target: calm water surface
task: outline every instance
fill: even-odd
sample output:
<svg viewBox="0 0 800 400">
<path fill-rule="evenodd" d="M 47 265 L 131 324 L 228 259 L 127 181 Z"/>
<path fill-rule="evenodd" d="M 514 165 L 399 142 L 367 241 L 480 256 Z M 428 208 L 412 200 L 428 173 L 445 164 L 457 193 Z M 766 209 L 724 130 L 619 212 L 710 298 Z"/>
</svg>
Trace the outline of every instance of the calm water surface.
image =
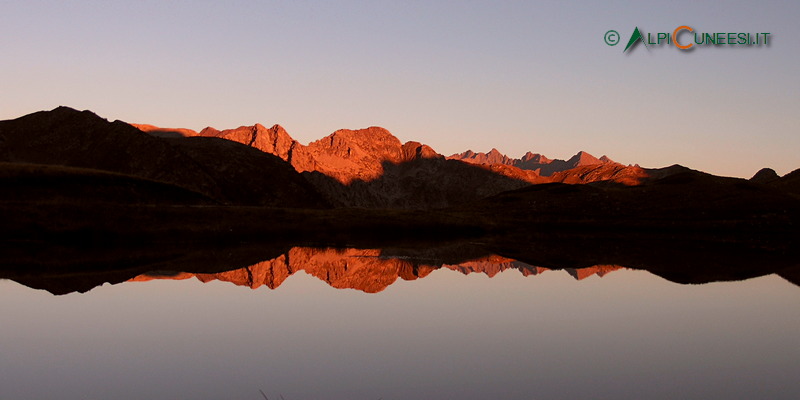
<svg viewBox="0 0 800 400">
<path fill-rule="evenodd" d="M 274 290 L 264 286 L 254 289 L 220 281 L 204 283 L 194 278 L 103 285 L 83 294 L 54 295 L 9 281 L 0 281 L 0 347 L 0 399 L 263 399 L 260 389 L 271 399 L 454 399 L 800 399 L 800 288 L 775 275 L 738 282 L 680 285 L 642 271 L 624 269 L 579 280 L 564 271 L 547 271 L 528 277 L 509 269 L 490 278 L 485 274 L 439 269 L 418 280 L 398 280 L 378 293 L 336 288 L 300 270 Z"/>
</svg>

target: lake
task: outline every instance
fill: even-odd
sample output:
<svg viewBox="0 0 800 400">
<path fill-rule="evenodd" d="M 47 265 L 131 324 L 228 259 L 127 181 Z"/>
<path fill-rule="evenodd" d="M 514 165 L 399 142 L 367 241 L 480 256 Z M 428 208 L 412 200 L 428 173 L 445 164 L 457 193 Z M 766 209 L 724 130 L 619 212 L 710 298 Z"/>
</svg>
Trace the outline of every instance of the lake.
<svg viewBox="0 0 800 400">
<path fill-rule="evenodd" d="M 469 262 L 449 264 L 371 250 L 294 248 L 282 255 L 236 271 L 192 274 L 162 270 L 124 282 L 94 287 L 86 292 L 57 295 L 0 279 L 0 347 L 0 399 L 288 399 L 711 399 L 800 399 L 800 287 L 775 274 L 745 280 L 687 285 L 672 282 L 646 271 L 612 266 L 560 270 L 540 268 L 500 256 L 486 255 Z"/>
</svg>

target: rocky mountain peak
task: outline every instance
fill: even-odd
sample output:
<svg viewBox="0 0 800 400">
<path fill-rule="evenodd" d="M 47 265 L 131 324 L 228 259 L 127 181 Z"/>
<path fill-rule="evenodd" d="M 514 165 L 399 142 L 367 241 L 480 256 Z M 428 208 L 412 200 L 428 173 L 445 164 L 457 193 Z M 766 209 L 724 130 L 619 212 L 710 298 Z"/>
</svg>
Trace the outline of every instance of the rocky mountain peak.
<svg viewBox="0 0 800 400">
<path fill-rule="evenodd" d="M 202 130 L 198 136 L 223 138 L 244 144 L 255 148 L 267 153 L 275 155 L 285 160 L 289 160 L 290 151 L 295 141 L 289 135 L 280 125 L 273 125 L 270 129 L 257 123 L 251 126 L 241 126 L 237 128 L 220 131 L 210 127 Z"/>
<path fill-rule="evenodd" d="M 528 151 L 521 159 L 522 162 L 530 162 L 542 164 L 549 164 L 552 160 L 540 154 Z"/>
<path fill-rule="evenodd" d="M 318 142 L 330 141 L 331 148 L 347 146 L 351 147 L 355 146 L 367 149 L 394 148 L 398 148 L 402 145 L 399 139 L 383 128 L 373 126 L 368 128 L 355 130 L 343 129 L 337 130 L 332 134 Z"/>
<path fill-rule="evenodd" d="M 603 162 L 590 154 L 584 151 L 580 151 L 566 162 L 573 167 L 588 165 L 600 164 Z"/>
</svg>

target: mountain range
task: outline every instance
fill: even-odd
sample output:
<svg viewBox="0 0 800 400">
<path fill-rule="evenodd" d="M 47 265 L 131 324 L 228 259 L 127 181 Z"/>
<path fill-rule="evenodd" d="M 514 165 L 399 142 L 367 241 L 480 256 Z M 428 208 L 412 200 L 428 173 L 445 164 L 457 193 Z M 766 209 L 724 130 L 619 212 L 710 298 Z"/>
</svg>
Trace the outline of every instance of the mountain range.
<svg viewBox="0 0 800 400">
<path fill-rule="evenodd" d="M 259 124 L 220 131 L 210 127 L 197 132 L 184 129 L 159 128 L 151 125 L 134 124 L 138 129 L 158 137 L 217 137 L 240 143 L 279 157 L 290 164 L 310 181 L 331 204 L 345 207 L 403 208 L 440 208 L 479 199 L 508 190 L 516 189 L 532 184 L 552 182 L 583 183 L 608 180 L 628 184 L 637 184 L 648 176 L 645 170 L 637 166 L 624 166 L 604 156 L 598 159 L 582 151 L 568 160 L 551 160 L 538 154 L 528 153 L 521 160 L 511 159 L 494 149 L 487 154 L 470 152 L 445 157 L 426 145 L 414 141 L 402 142 L 385 129 L 377 127 L 355 130 L 339 130 L 324 138 L 304 145 L 295 140 L 279 124 L 268 128 Z"/>
<path fill-rule="evenodd" d="M 533 184 L 554 183 L 583 184 L 598 182 L 611 182 L 634 186 L 684 170 L 679 166 L 647 170 L 636 165 L 622 165 L 605 156 L 597 158 L 582 150 L 567 160 L 552 159 L 529 151 L 521 159 L 513 159 L 493 149 L 487 153 L 466 152 L 445 157 L 426 145 L 412 141 L 403 143 L 385 129 L 377 127 L 355 130 L 341 129 L 324 138 L 304 145 L 295 140 L 279 124 L 268 128 L 259 124 L 223 130 L 208 127 L 198 132 L 105 120 L 90 112 L 60 107 L 48 112 L 38 112 L 13 120 L 0 122 L 0 162 L 17 164 L 3 168 L 5 176 L 21 173 L 19 164 L 58 166 L 60 176 L 73 176 L 78 168 L 122 175 L 144 187 L 156 182 L 170 184 L 204 198 L 206 203 L 236 205 L 260 205 L 307 208 L 350 207 L 416 209 L 434 209 L 468 203 Z M 790 191 L 797 188 L 795 175 L 779 176 L 759 172 L 752 181 Z M 86 189 L 77 184 L 75 193 Z M 96 185 L 109 188 L 117 185 Z M 56 173 L 51 167 L 46 173 Z"/>
<path fill-rule="evenodd" d="M 741 260 L 768 260 L 783 270 L 797 264 L 800 235 L 800 169 L 782 176 L 765 167 L 749 179 L 721 177 L 677 165 L 654 169 L 620 164 L 605 156 L 598 158 L 582 151 L 564 161 L 529 152 L 517 160 L 492 149 L 487 153 L 468 152 L 446 156 L 417 141 L 402 142 L 384 128 L 343 129 L 305 145 L 295 140 L 278 124 L 268 128 L 259 124 L 223 130 L 208 127 L 199 132 L 106 120 L 91 112 L 62 107 L 0 122 L 0 244 L 6 247 L 0 262 L 9 276 L 19 276 L 19 259 L 60 276 L 86 266 L 38 256 L 33 259 L 16 251 L 20 246 L 63 251 L 63 246 L 117 247 L 133 243 L 167 247 L 151 256 L 144 250 L 144 263 L 158 270 L 175 246 L 202 246 L 224 243 L 271 243 L 281 255 L 294 246 L 383 248 L 398 243 L 437 243 L 466 240 L 488 252 L 546 268 L 584 268 L 596 265 L 622 265 L 628 268 L 647 268 L 677 281 L 693 282 L 705 280 L 680 265 L 713 265 L 713 275 L 732 279 L 754 275 L 755 261 L 728 271 L 712 260 L 730 260 L 729 253 Z M 698 264 L 675 258 L 667 265 L 645 253 L 652 243 L 698 246 L 691 256 L 724 251 Z M 149 270 L 124 270 L 134 257 L 127 254 L 113 280 L 126 280 Z M 238 270 L 272 258 L 262 254 L 231 266 Z M 563 263 L 579 248 L 584 253 L 578 261 Z M 459 259 L 460 264 L 471 261 L 480 262 L 478 255 Z M 609 257 L 613 248 L 625 248 L 624 253 Z M 89 268 L 102 268 L 102 259 Z"/>
</svg>

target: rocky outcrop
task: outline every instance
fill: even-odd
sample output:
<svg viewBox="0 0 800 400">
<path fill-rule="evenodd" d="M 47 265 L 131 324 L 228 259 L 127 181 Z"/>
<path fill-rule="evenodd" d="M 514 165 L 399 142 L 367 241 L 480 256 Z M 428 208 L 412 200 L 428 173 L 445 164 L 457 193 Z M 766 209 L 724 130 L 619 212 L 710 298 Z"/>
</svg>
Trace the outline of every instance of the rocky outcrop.
<svg viewBox="0 0 800 400">
<path fill-rule="evenodd" d="M 200 136 L 221 138 L 244 144 L 262 151 L 279 157 L 293 166 L 299 172 L 315 170 L 313 160 L 308 154 L 304 146 L 290 137 L 283 127 L 277 125 L 267 128 L 260 124 L 256 124 L 252 126 L 244 126 L 234 129 L 220 131 L 210 127 L 203 129 L 199 134 Z"/>
</svg>

